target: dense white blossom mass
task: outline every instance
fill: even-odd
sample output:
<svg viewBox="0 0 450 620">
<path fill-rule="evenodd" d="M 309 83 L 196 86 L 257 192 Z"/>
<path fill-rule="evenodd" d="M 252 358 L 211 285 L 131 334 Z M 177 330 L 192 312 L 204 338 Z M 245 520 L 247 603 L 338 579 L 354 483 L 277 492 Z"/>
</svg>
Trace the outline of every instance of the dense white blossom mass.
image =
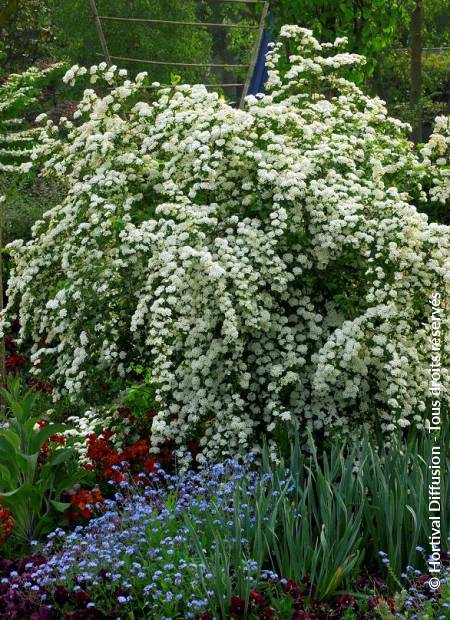
<svg viewBox="0 0 450 620">
<path fill-rule="evenodd" d="M 89 400 L 101 382 L 128 376 L 133 364 L 143 365 L 160 409 L 152 424 L 155 444 L 171 438 L 183 449 L 192 436 L 201 436 L 202 457 L 249 451 L 263 431 L 273 437 L 289 423 L 330 433 L 347 433 L 364 426 L 387 431 L 423 423 L 428 396 L 430 347 L 430 296 L 433 291 L 444 293 L 449 271 L 449 227 L 430 223 L 413 202 L 448 199 L 449 122 L 442 118 L 422 156 L 414 151 L 404 124 L 388 117 L 383 101 L 367 97 L 342 74 L 364 59 L 338 50 L 345 40 L 321 45 L 308 30 L 287 25 L 269 53 L 267 95 L 249 96 L 244 110 L 238 110 L 201 85 L 162 87 L 141 74 L 133 81 L 115 67 L 101 65 L 87 70 L 91 81 L 110 85 L 106 96 L 87 88 L 72 120 L 62 119 L 58 128 L 45 119 L 37 158 L 44 159 L 45 172 L 67 179 L 67 198 L 35 224 L 31 242 L 12 244 L 13 267 L 9 285 L 6 321 L 19 317 L 22 338 L 32 338 L 35 372 L 46 372 L 59 393 Z M 87 71 L 76 65 L 65 76 L 70 83 Z M 421 187 L 427 178 L 432 189 L 428 198 Z M 291 55 L 286 67 L 285 39 L 289 39 Z M 448 373 L 442 372 L 442 382 L 448 386 Z"/>
</svg>

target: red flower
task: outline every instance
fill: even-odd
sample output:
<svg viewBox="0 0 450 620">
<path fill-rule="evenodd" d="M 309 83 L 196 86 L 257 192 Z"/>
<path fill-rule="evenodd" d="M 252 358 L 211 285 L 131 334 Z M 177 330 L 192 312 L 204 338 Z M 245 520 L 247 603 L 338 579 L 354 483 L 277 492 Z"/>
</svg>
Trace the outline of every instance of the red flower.
<svg viewBox="0 0 450 620">
<path fill-rule="evenodd" d="M 237 617 L 239 618 L 244 616 L 245 610 L 245 602 L 243 599 L 238 596 L 234 596 L 231 598 L 230 605 L 230 612 L 231 616 Z"/>
<path fill-rule="evenodd" d="M 4 340 L 5 344 L 5 348 L 7 351 L 11 351 L 13 350 L 15 345 L 15 341 L 13 337 L 11 336 L 5 336 Z"/>
<path fill-rule="evenodd" d="M 255 590 L 254 590 L 250 592 L 249 597 L 250 602 L 258 607 L 263 607 L 266 603 L 265 597 L 262 594 Z"/>
<path fill-rule="evenodd" d="M 284 587 L 285 592 L 291 596 L 297 603 L 303 601 L 303 594 L 299 585 L 295 580 L 291 579 L 287 581 Z"/>
<path fill-rule="evenodd" d="M 55 601 L 58 605 L 63 606 L 69 599 L 69 591 L 62 585 L 57 585 L 54 592 L 53 596 Z"/>
<path fill-rule="evenodd" d="M 258 620 L 271 620 L 276 617 L 275 616 L 275 611 L 273 608 L 267 607 L 263 609 L 262 609 L 259 614 L 258 616 Z"/>
<path fill-rule="evenodd" d="M 52 444 L 57 444 L 63 447 L 66 443 L 66 438 L 61 434 L 56 433 L 50 436 L 47 442 L 42 445 L 39 456 L 39 463 L 44 464 L 46 461 Z M 39 429 L 42 429 L 46 427 L 48 423 L 46 420 L 39 420 L 38 423 Z"/>
<path fill-rule="evenodd" d="M 0 504 L 0 544 L 5 543 L 13 533 L 13 529 L 15 525 L 15 521 L 12 516 L 11 512 Z"/>
<path fill-rule="evenodd" d="M 129 417 L 131 414 L 132 413 L 130 408 L 125 406 L 120 406 L 117 408 L 117 412 L 123 417 Z"/>
<path fill-rule="evenodd" d="M 192 458 L 195 460 L 199 451 L 199 446 L 198 442 L 194 441 L 193 441 L 188 445 L 188 449 L 191 454 Z"/>
<path fill-rule="evenodd" d="M 150 457 L 148 457 L 144 462 L 144 471 L 147 473 L 155 473 L 157 470 L 157 462 L 154 458 Z"/>
<path fill-rule="evenodd" d="M 31 616 L 31 620 L 53 620 L 57 618 L 58 616 L 57 611 L 49 607 L 41 607 L 38 611 L 34 612 Z"/>
<path fill-rule="evenodd" d="M 348 594 L 344 594 L 339 596 L 335 599 L 339 609 L 351 608 L 355 607 L 356 603 L 356 601 L 354 597 Z"/>
<path fill-rule="evenodd" d="M 28 358 L 24 356 L 17 353 L 14 353 L 6 357 L 5 363 L 6 371 L 9 373 L 16 373 L 17 371 L 28 363 Z"/>
<path fill-rule="evenodd" d="M 115 466 L 125 462 L 121 469 L 133 473 L 152 473 L 156 471 L 158 462 L 162 462 L 160 458 L 157 460 L 150 455 L 150 450 L 151 446 L 149 440 L 144 438 L 125 448 L 121 451 L 117 451 L 111 444 L 112 431 L 105 431 L 98 436 L 95 433 L 90 435 L 88 439 L 87 454 L 92 462 L 84 467 L 90 470 L 96 470 L 104 477 L 117 483 L 119 483 L 126 478 Z M 165 457 L 168 462 L 166 455 L 160 455 Z"/>
<path fill-rule="evenodd" d="M 91 490 L 81 490 L 74 492 L 69 492 L 70 496 L 70 501 L 73 507 L 69 508 L 66 512 L 67 518 L 72 521 L 77 520 L 81 517 L 85 519 L 89 519 L 98 505 L 103 506 L 104 500 L 100 490 L 96 487 Z"/>
<path fill-rule="evenodd" d="M 291 616 L 291 620 L 312 620 L 313 617 L 311 613 L 308 611 L 302 609 L 300 610 L 295 610 L 293 611 Z"/>
<path fill-rule="evenodd" d="M 87 592 L 83 590 L 79 590 L 79 591 L 72 593 L 72 597 L 76 605 L 80 607 L 85 608 L 87 603 L 91 601 L 91 597 Z"/>
<path fill-rule="evenodd" d="M 391 598 L 390 598 L 386 600 L 386 604 L 387 603 L 392 614 L 394 614 L 396 611 L 396 603 L 395 599 Z"/>
<path fill-rule="evenodd" d="M 34 378 L 30 378 L 27 382 L 28 386 L 33 390 L 38 392 L 50 394 L 54 391 L 53 390 L 52 386 L 46 383 L 43 383 Z"/>
</svg>

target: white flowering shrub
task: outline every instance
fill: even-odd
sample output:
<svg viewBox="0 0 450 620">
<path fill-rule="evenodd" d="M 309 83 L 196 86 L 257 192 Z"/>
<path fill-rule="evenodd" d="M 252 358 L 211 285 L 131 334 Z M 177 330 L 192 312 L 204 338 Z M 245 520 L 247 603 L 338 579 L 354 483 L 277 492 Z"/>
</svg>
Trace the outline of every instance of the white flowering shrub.
<svg viewBox="0 0 450 620">
<path fill-rule="evenodd" d="M 430 199 L 433 202 L 440 203 L 444 205 L 448 205 L 450 198 L 450 117 L 441 116 L 436 118 L 435 126 L 432 134 L 427 144 L 420 150 L 429 175 L 431 187 L 429 191 Z"/>
<path fill-rule="evenodd" d="M 407 127 L 388 117 L 383 102 L 365 95 L 341 74 L 364 59 L 338 50 L 344 41 L 321 45 L 308 30 L 286 26 L 268 56 L 269 76 L 266 96 L 249 97 L 244 111 L 236 109 L 202 86 L 158 87 L 141 74 L 133 82 L 114 67 L 91 67 L 89 76 L 110 86 L 106 96 L 87 89 L 72 120 L 62 119 L 59 128 L 45 120 L 38 157 L 44 159 L 46 173 L 67 179 L 67 198 L 35 224 L 31 242 L 11 244 L 15 265 L 10 279 L 5 323 L 19 317 L 22 338 L 32 339 L 35 372 L 46 372 L 59 393 L 94 403 L 99 384 L 113 380 L 123 386 L 137 363 L 143 367 L 159 408 L 152 427 L 155 444 L 171 438 L 183 449 L 192 436 L 200 436 L 203 457 L 249 450 L 263 431 L 272 437 L 289 422 L 330 433 L 347 433 L 363 426 L 389 431 L 423 422 L 428 397 L 430 346 L 430 294 L 437 290 L 443 297 L 448 273 L 449 227 L 429 223 L 412 202 L 426 199 L 421 184 L 426 165 L 407 140 Z M 65 77 L 70 83 L 87 70 L 76 66 Z M 284 68 L 284 39 L 290 39 L 289 67 Z"/>
<path fill-rule="evenodd" d="M 33 66 L 21 74 L 11 74 L 0 85 L 0 174 L 28 172 L 31 168 L 30 157 L 38 128 L 30 127 L 26 120 L 25 115 L 30 113 L 44 87 L 51 81 L 63 66 L 63 63 L 56 63 L 44 69 Z"/>
</svg>

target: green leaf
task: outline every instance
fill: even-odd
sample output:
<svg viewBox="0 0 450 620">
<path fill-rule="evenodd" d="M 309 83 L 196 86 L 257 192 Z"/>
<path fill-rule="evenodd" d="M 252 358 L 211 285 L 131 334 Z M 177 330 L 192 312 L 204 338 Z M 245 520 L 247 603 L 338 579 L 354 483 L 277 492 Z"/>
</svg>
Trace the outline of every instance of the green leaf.
<svg viewBox="0 0 450 620">
<path fill-rule="evenodd" d="M 15 463 L 16 461 L 16 457 L 17 451 L 13 444 L 8 439 L 5 435 L 0 435 L 0 459 L 3 454 L 8 459 Z"/>
<path fill-rule="evenodd" d="M 33 454 L 28 454 L 20 452 L 16 452 L 16 458 L 18 465 L 22 468 L 24 472 L 31 480 L 34 476 L 36 468 L 39 455 L 39 451 Z"/>
<path fill-rule="evenodd" d="M 20 444 L 20 438 L 17 433 L 11 430 L 7 429 L 3 429 L 0 433 L 0 435 L 5 437 L 12 446 L 17 450 L 19 450 Z"/>
<path fill-rule="evenodd" d="M 75 450 L 72 448 L 64 448 L 58 450 L 54 455 L 49 462 L 49 465 L 54 466 L 60 465 L 68 460 L 75 454 Z"/>
<path fill-rule="evenodd" d="M 43 445 L 47 442 L 50 436 L 54 434 L 63 432 L 66 430 L 66 426 L 62 424 L 49 424 L 35 434 L 30 443 L 30 450 L 40 450 Z"/>
<path fill-rule="evenodd" d="M 1 464 L 0 465 L 0 487 L 8 486 L 8 487 L 12 486 L 14 472 L 13 471 L 13 475 L 12 475 L 10 470 L 5 465 Z"/>
<path fill-rule="evenodd" d="M 50 500 L 50 503 L 57 511 L 62 513 L 66 511 L 71 505 L 70 503 L 66 502 L 61 502 L 54 500 Z"/>
</svg>

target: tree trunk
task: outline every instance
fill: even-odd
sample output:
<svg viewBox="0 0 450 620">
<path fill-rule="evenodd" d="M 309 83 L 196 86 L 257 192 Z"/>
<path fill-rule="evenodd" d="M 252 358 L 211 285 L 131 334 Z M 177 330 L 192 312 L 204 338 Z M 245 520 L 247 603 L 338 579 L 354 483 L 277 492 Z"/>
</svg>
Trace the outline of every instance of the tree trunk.
<svg viewBox="0 0 450 620">
<path fill-rule="evenodd" d="M 422 141 L 422 49 L 423 45 L 422 36 L 422 23 L 423 19 L 422 0 L 415 0 L 415 7 L 411 16 L 410 31 L 411 58 L 410 73 L 411 80 L 410 103 L 413 121 L 412 140 L 417 143 Z"/>
</svg>

